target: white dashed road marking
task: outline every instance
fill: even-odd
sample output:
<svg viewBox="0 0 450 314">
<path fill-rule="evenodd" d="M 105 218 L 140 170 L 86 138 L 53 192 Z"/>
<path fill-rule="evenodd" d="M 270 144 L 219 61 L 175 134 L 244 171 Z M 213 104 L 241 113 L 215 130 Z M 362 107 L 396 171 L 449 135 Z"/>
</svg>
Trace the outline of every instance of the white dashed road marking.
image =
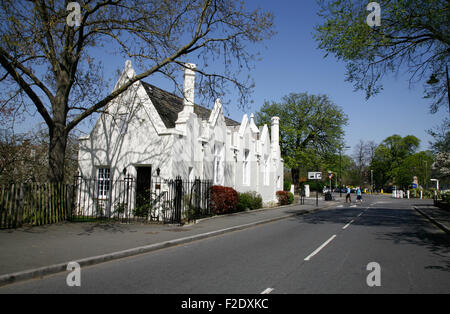
<svg viewBox="0 0 450 314">
<path fill-rule="evenodd" d="M 303 260 L 308 261 L 312 258 L 312 257 L 318 253 L 336 237 L 336 235 L 334 235 L 325 242 L 318 248 L 312 253 Z"/>
<path fill-rule="evenodd" d="M 352 220 L 341 229 L 344 229 L 345 230 L 350 224 L 354 222 L 354 220 Z"/>
<path fill-rule="evenodd" d="M 261 294 L 269 294 L 275 289 L 271 288 L 269 288 L 265 289 L 262 293 L 261 291 Z"/>
</svg>

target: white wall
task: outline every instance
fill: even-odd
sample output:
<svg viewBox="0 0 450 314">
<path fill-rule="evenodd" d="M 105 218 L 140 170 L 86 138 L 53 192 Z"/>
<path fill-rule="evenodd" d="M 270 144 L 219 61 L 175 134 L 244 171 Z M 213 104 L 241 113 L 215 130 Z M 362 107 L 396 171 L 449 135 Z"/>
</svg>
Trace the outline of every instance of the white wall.
<svg viewBox="0 0 450 314">
<path fill-rule="evenodd" d="M 274 147 L 266 125 L 261 131 L 256 128 L 252 118 L 244 116 L 240 127 L 226 127 L 221 101 L 217 100 L 208 121 L 202 121 L 193 113 L 183 114 L 183 119 L 178 119 L 176 129 L 166 129 L 163 123 L 141 83 L 137 82 L 130 89 L 107 106 L 107 113 L 101 115 L 89 136 L 80 139 L 79 162 L 80 174 L 86 178 L 96 178 L 98 167 L 110 167 L 112 180 L 123 179 L 123 169 L 126 168 L 127 174 L 136 177 L 136 166 L 151 166 L 154 174 L 159 167 L 162 179 L 172 179 L 179 175 L 184 179 L 189 179 L 189 169 L 192 168 L 191 177 L 214 180 L 214 144 L 223 145 L 222 162 L 223 176 L 222 185 L 234 187 L 238 192 L 255 191 L 261 194 L 264 202 L 276 200 L 275 191 L 282 189 L 283 177 L 283 163 L 279 154 L 280 151 L 278 141 Z M 245 149 L 249 151 L 249 165 L 250 169 L 249 184 L 243 183 L 243 158 Z M 267 155 L 270 164 L 269 185 L 264 185 L 264 159 Z M 118 82 L 116 87 L 134 73 L 129 67 L 124 72 Z M 278 176 L 282 186 L 276 186 Z M 119 129 L 125 125 L 125 133 Z"/>
</svg>

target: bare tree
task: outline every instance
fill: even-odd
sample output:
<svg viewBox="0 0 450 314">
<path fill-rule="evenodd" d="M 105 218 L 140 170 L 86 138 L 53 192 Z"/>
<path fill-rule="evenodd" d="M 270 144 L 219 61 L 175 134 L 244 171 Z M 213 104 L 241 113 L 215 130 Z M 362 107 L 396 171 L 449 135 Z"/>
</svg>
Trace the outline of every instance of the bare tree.
<svg viewBox="0 0 450 314">
<path fill-rule="evenodd" d="M 373 141 L 366 141 L 360 140 L 354 148 L 353 159 L 355 163 L 355 167 L 356 177 L 358 176 L 359 184 L 362 184 L 369 179 L 369 169 L 372 162 L 374 158 L 375 151 L 378 145 Z"/>
<path fill-rule="evenodd" d="M 20 103 L 24 110 L 37 111 L 47 125 L 49 136 L 49 149 L 48 153 L 49 167 L 48 180 L 61 182 L 64 178 L 64 164 L 68 135 L 80 122 L 103 108 L 135 82 L 156 73 L 160 73 L 175 81 L 174 73 L 190 59 L 199 58 L 203 66 L 197 70 L 201 78 L 198 87 L 203 95 L 215 97 L 224 93 L 230 84 L 238 89 L 241 96 L 241 104 L 246 104 L 252 86 L 251 79 L 242 75 L 253 65 L 254 57 L 246 45 L 259 42 L 272 36 L 272 15 L 258 9 L 250 11 L 244 1 L 222 0 L 125 0 L 79 1 L 80 15 L 67 9 L 75 7 L 74 2 L 47 0 L 22 1 L 2 0 L 0 6 L 0 63 L 2 67 L 0 71 L 1 109 L 6 112 L 12 104 Z M 105 81 L 102 74 L 102 62 L 94 57 L 96 49 L 103 49 L 104 53 L 111 52 L 135 60 L 141 72 L 112 93 L 105 92 Z M 223 65 L 224 70 L 219 73 L 209 71 L 208 64 L 216 66 L 220 61 Z M 80 20 L 73 26 L 74 17 Z"/>
</svg>

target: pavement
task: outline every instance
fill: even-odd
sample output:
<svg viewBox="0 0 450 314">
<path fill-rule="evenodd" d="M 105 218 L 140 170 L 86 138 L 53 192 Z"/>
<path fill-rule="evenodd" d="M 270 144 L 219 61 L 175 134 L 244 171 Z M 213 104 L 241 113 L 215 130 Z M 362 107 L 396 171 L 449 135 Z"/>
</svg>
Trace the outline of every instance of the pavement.
<svg viewBox="0 0 450 314">
<path fill-rule="evenodd" d="M 203 229 L 223 219 L 240 221 L 245 218 L 247 222 L 261 220 L 261 214 L 276 218 L 295 214 L 290 217 L 240 230 L 151 252 L 82 267 L 78 274 L 65 271 L 35 279 L 22 281 L 0 287 L 0 294 L 42 293 L 47 294 L 87 294 L 142 293 L 154 295 L 155 302 L 160 302 L 160 294 L 185 295 L 164 303 L 167 310 L 175 312 L 183 308 L 183 301 L 198 300 L 193 294 L 215 294 L 236 295 L 318 293 L 381 293 L 448 293 L 450 289 L 450 236 L 436 227 L 415 210 L 412 206 L 427 205 L 433 202 L 409 199 L 395 199 L 385 196 L 365 196 L 362 203 L 345 204 L 345 202 L 322 204 L 330 207 L 300 216 L 297 206 L 286 207 L 202 220 L 195 225 L 182 227 L 164 226 L 160 229 L 178 230 L 191 229 L 203 225 Z M 215 309 L 227 308 L 225 299 L 220 296 L 212 296 L 210 300 L 216 303 Z M 306 205 L 303 209 L 314 210 L 314 206 Z M 269 303 L 270 310 L 275 309 L 275 304 Z"/>
<path fill-rule="evenodd" d="M 91 223 L 75 223 L 67 222 L 43 226 L 4 230 L 0 230 L 0 286 L 17 281 L 41 277 L 45 275 L 66 271 L 69 262 L 76 261 L 82 266 L 95 264 L 191 242 L 198 240 L 271 222 L 328 208 L 334 206 L 342 201 L 338 196 L 336 200 L 326 202 L 320 199 L 317 207 L 315 199 L 306 200 L 304 205 L 295 204 L 286 206 L 249 211 L 203 219 L 199 220 L 192 224 L 182 226 L 155 224 Z"/>
<path fill-rule="evenodd" d="M 450 234 L 450 210 L 442 209 L 433 205 L 430 201 L 424 204 L 416 204 L 414 207 L 417 211 L 429 220 L 446 233 Z"/>
</svg>

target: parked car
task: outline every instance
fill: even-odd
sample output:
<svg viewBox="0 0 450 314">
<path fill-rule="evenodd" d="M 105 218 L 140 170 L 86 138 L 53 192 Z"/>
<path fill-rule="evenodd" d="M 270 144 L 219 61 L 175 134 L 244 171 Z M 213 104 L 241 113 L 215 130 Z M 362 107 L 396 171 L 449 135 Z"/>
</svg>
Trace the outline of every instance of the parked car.
<svg viewBox="0 0 450 314">
<path fill-rule="evenodd" d="M 390 186 L 383 190 L 384 193 L 391 193 L 396 190 L 396 187 L 394 186 Z"/>
</svg>

